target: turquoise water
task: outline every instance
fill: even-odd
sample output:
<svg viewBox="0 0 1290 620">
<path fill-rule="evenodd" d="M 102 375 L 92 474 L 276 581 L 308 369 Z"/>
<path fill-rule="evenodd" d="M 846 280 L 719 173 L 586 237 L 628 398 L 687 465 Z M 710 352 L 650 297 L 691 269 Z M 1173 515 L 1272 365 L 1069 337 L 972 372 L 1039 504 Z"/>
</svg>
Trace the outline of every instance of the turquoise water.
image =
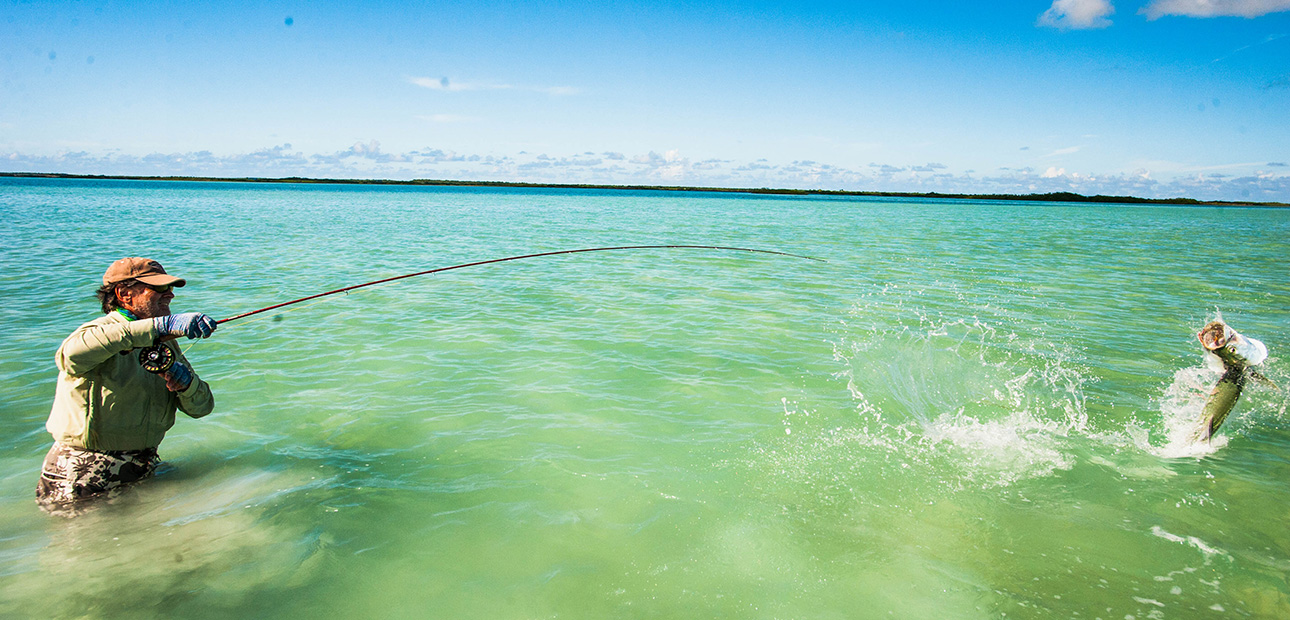
<svg viewBox="0 0 1290 620">
<path fill-rule="evenodd" d="M 1172 437 L 1196 416 L 1215 373 L 1206 369 L 1193 334 L 1216 313 L 1272 350 L 1265 375 L 1290 388 L 1284 353 L 1290 340 L 1290 214 L 1288 210 L 782 197 L 679 193 L 180 183 L 0 180 L 0 285 L 6 308 L 0 330 L 0 616 L 20 618 L 549 618 L 1290 618 L 1290 397 L 1270 387 L 1250 388 L 1212 447 L 1186 446 Z M 152 479 L 71 521 L 47 516 L 33 502 L 55 376 L 51 356 L 65 334 L 98 313 L 91 293 L 108 262 L 125 255 L 149 255 L 189 281 L 171 307 L 224 317 L 333 288 L 458 263 L 559 249 L 628 244 L 734 245 L 819 256 L 829 263 L 743 253 L 664 250 L 571 255 L 466 269 L 369 288 L 224 326 L 186 351 L 217 396 L 217 412 L 200 421 L 181 417 L 160 450 L 167 465 Z"/>
</svg>

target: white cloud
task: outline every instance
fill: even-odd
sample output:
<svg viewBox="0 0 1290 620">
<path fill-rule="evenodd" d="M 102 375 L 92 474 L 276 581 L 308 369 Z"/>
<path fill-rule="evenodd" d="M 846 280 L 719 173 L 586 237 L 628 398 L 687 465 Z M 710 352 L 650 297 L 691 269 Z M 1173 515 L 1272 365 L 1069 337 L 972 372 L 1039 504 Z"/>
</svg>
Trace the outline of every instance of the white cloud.
<svg viewBox="0 0 1290 620">
<path fill-rule="evenodd" d="M 545 154 L 541 154 L 532 161 L 517 165 L 517 169 L 524 172 L 547 168 L 572 168 L 591 169 L 603 164 L 605 160 L 595 157 L 564 157 L 554 158 Z"/>
<path fill-rule="evenodd" d="M 1068 147 L 1057 149 L 1046 155 L 1045 157 L 1050 157 L 1071 154 L 1078 152 L 1082 147 L 1079 146 L 1071 146 L 1073 147 Z"/>
<path fill-rule="evenodd" d="M 1152 20 L 1165 16 L 1211 17 L 1236 16 L 1252 18 L 1276 12 L 1290 11 L 1290 0 L 1151 0 L 1140 12 Z"/>
<path fill-rule="evenodd" d="M 644 166 L 643 173 L 649 181 L 664 181 L 672 183 L 681 183 L 693 178 L 691 171 L 692 167 L 689 159 L 681 157 L 679 150 L 674 149 L 667 151 L 661 155 L 651 150 L 647 155 L 640 155 L 630 159 L 631 163 Z"/>
<path fill-rule="evenodd" d="M 676 163 L 682 160 L 678 149 L 667 150 L 662 156 L 656 152 L 651 151 L 646 155 L 638 155 L 630 159 L 632 163 L 647 165 L 653 167 L 658 167 Z"/>
<path fill-rule="evenodd" d="M 376 164 L 407 163 L 413 161 L 408 154 L 388 154 L 381 150 L 379 141 L 373 139 L 367 143 L 357 142 L 346 149 L 330 155 L 314 155 L 310 159 L 319 164 L 337 165 L 342 163 L 346 160 L 366 160 Z"/>
<path fill-rule="evenodd" d="M 1114 8 L 1108 0 L 1055 0 L 1050 8 L 1039 17 L 1038 25 L 1062 29 L 1085 29 L 1104 28 L 1111 25 L 1111 21 L 1107 17 L 1114 13 Z"/>
<path fill-rule="evenodd" d="M 1050 179 L 1053 178 L 1066 177 L 1066 170 L 1063 168 L 1049 167 L 1042 176 L 1042 178 Z"/>
</svg>

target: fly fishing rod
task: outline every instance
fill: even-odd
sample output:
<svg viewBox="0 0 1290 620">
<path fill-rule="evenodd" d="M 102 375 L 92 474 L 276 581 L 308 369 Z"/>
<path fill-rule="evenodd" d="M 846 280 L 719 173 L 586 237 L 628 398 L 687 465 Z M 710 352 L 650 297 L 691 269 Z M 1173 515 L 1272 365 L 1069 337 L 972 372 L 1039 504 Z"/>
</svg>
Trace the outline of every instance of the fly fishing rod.
<svg viewBox="0 0 1290 620">
<path fill-rule="evenodd" d="M 821 262 L 828 262 L 819 258 L 777 251 L 739 247 L 694 245 L 637 245 L 575 249 L 545 252 L 478 261 L 410 273 L 340 288 L 261 308 L 216 321 L 217 325 L 234 321 L 303 302 L 367 287 L 409 278 L 477 266 L 549 256 L 581 253 L 615 251 L 657 249 L 686 249 L 745 252 L 789 257 Z M 174 351 L 162 343 L 140 349 L 140 361 L 144 368 L 155 373 L 163 373 L 171 367 L 175 359 Z"/>
<path fill-rule="evenodd" d="M 700 249 L 724 251 L 737 251 L 784 256 L 822 262 L 828 262 L 823 259 L 777 251 L 736 247 L 689 245 L 639 245 L 633 246 L 604 247 L 554 251 L 478 261 L 433 269 L 386 278 L 333 290 L 273 305 L 216 321 L 217 325 L 226 323 L 302 302 L 375 285 L 409 278 L 482 265 L 542 257 L 569 254 L 593 252 L 651 249 Z"/>
</svg>

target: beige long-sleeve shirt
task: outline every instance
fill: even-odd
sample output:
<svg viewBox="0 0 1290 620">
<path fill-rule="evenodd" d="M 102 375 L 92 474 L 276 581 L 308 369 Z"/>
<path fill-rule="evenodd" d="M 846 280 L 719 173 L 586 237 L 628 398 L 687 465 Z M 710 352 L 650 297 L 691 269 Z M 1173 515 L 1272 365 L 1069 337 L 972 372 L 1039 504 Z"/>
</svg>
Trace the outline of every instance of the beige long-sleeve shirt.
<svg viewBox="0 0 1290 620">
<path fill-rule="evenodd" d="M 193 418 L 205 416 L 213 410 L 214 400 L 209 387 L 195 372 L 188 388 L 178 393 L 169 392 L 164 377 L 149 372 L 142 368 L 136 348 L 152 346 L 158 336 L 151 319 L 132 321 L 118 312 L 112 312 L 81 326 L 63 341 L 56 354 L 55 361 L 59 374 L 54 402 L 46 427 L 56 441 L 81 448 L 100 451 L 137 450 L 157 447 L 174 423 L 177 408 Z M 174 340 L 164 344 L 175 351 L 177 360 L 193 370 Z"/>
</svg>

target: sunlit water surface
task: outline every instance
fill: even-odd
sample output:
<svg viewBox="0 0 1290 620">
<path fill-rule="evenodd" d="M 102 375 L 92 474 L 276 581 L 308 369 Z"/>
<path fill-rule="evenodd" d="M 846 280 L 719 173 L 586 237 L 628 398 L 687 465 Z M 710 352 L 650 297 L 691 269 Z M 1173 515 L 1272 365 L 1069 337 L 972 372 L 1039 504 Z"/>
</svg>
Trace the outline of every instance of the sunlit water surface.
<svg viewBox="0 0 1290 620">
<path fill-rule="evenodd" d="M 1272 350 L 1264 373 L 1285 388 L 1290 328 L 1290 214 L 1288 210 L 778 197 L 692 193 L 0 180 L 0 387 L 0 616 L 8 618 L 999 618 L 1290 618 L 1290 422 L 1285 391 L 1251 387 L 1213 446 L 1183 446 L 1173 436 L 1196 417 L 1216 373 L 1205 369 L 1194 333 L 1216 313 Z M 828 263 L 746 253 L 664 250 L 571 255 L 466 269 L 379 286 L 226 325 L 186 351 L 217 396 L 217 411 L 205 420 L 180 419 L 163 444 L 160 475 L 71 520 L 47 516 L 32 501 L 55 379 L 52 356 L 62 337 L 98 313 L 91 295 L 107 263 L 124 255 L 152 256 L 189 281 L 172 308 L 223 317 L 333 288 L 456 263 L 562 249 L 635 243 L 745 246 L 819 256 Z"/>
</svg>

